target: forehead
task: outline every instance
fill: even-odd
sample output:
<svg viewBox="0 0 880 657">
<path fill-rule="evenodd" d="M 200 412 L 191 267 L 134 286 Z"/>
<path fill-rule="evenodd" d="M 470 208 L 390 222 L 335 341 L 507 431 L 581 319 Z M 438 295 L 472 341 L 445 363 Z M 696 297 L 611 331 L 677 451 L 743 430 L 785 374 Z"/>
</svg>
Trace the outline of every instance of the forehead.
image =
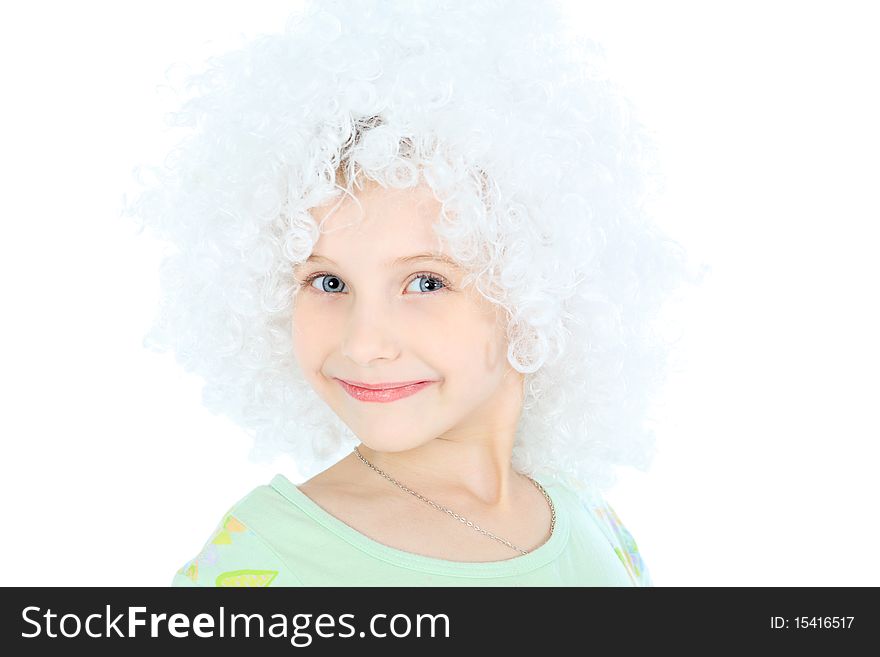
<svg viewBox="0 0 880 657">
<path fill-rule="evenodd" d="M 388 256 L 382 260 L 424 252 L 444 253 L 440 242 L 432 229 L 439 216 L 441 205 L 429 187 L 424 184 L 408 189 L 385 188 L 371 181 L 363 190 L 358 190 L 354 199 L 345 194 L 342 199 L 312 208 L 310 212 L 321 228 L 321 235 L 313 250 L 333 258 L 335 253 L 344 258 L 355 253 Z"/>
<path fill-rule="evenodd" d="M 435 219 L 441 206 L 430 188 L 424 183 L 408 189 L 386 188 L 371 180 L 364 182 L 364 188 L 351 194 L 342 194 L 340 198 L 311 208 L 310 212 L 317 221 L 326 220 L 331 221 L 338 216 L 348 220 L 365 214 L 370 218 L 378 214 L 418 213 L 426 218 Z"/>
</svg>

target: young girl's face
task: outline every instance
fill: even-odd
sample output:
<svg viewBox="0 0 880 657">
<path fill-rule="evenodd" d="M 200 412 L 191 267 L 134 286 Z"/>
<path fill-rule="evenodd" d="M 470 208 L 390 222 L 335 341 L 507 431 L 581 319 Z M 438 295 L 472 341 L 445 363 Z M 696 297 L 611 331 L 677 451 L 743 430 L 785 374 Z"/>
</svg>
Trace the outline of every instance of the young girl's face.
<svg viewBox="0 0 880 657">
<path fill-rule="evenodd" d="M 503 310 L 483 298 L 471 285 L 465 291 L 459 286 L 465 272 L 452 263 L 430 258 L 406 259 L 423 254 L 443 253 L 431 226 L 439 217 L 440 205 L 426 185 L 406 190 L 386 189 L 372 182 L 358 196 L 363 210 L 348 197 L 327 219 L 309 260 L 294 269 L 301 286 L 294 301 L 292 328 L 294 352 L 299 366 L 317 393 L 369 448 L 380 451 L 403 451 L 440 437 L 450 440 L 487 440 L 501 433 L 510 434 L 518 421 L 522 403 L 522 375 L 509 367 Z M 340 380 L 372 384 L 433 381 L 413 394 L 388 401 L 375 401 L 343 385 Z M 319 222 L 331 211 L 333 203 L 312 209 L 312 216 Z M 354 223 L 363 213 L 363 222 Z"/>
</svg>

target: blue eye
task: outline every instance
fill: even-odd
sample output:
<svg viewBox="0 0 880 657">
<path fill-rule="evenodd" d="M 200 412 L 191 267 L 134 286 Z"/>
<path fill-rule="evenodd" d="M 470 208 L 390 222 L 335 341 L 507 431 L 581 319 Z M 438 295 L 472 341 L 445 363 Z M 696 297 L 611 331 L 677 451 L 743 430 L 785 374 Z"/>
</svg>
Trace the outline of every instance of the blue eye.
<svg viewBox="0 0 880 657">
<path fill-rule="evenodd" d="M 322 278 L 332 281 L 329 285 L 329 289 L 327 289 L 328 285 L 326 282 L 322 283 L 319 289 L 326 293 L 330 293 L 338 291 L 343 285 L 340 278 L 325 274 L 317 274 L 308 278 L 305 283 L 311 284 L 316 280 Z"/>
<path fill-rule="evenodd" d="M 304 285 L 308 285 L 326 294 L 333 294 L 339 292 L 346 286 L 340 277 L 326 273 L 316 273 L 300 282 Z M 414 276 L 408 284 L 407 289 L 414 283 L 419 283 L 416 292 L 432 293 L 442 291 L 448 287 L 448 283 L 445 278 L 438 275 L 427 272 L 420 272 Z M 319 279 L 325 279 L 318 285 L 312 284 Z M 418 281 L 425 281 L 423 284 Z"/>
<path fill-rule="evenodd" d="M 423 284 L 419 283 L 419 291 L 424 292 L 435 292 L 445 288 L 446 286 L 444 280 L 437 276 L 425 273 L 416 275 L 412 280 L 410 284 L 419 282 L 420 281 L 427 281 Z M 429 289 L 424 289 L 429 287 Z"/>
</svg>

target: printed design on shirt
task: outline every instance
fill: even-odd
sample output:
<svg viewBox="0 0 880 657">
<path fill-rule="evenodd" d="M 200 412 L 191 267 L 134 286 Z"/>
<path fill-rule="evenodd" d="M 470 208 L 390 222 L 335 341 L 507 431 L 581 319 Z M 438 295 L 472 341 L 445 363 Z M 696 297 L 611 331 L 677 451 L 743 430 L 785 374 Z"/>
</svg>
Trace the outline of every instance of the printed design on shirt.
<svg viewBox="0 0 880 657">
<path fill-rule="evenodd" d="M 216 579 L 216 587 L 268 587 L 278 574 L 278 571 L 270 570 L 237 570 L 221 573 Z"/>
<path fill-rule="evenodd" d="M 198 581 L 199 565 L 212 565 L 216 563 L 219 557 L 218 546 L 233 544 L 233 534 L 245 532 L 248 528 L 231 514 L 227 512 L 199 554 L 180 568 L 177 572 L 187 577 L 194 582 Z"/>
<path fill-rule="evenodd" d="M 594 505 L 593 509 L 597 516 L 601 520 L 609 527 L 618 544 L 613 546 L 615 552 L 630 576 L 636 583 L 647 584 L 649 580 L 647 572 L 636 542 L 630 533 L 622 523 L 614 510 L 608 502 L 604 501 L 600 504 Z"/>
</svg>

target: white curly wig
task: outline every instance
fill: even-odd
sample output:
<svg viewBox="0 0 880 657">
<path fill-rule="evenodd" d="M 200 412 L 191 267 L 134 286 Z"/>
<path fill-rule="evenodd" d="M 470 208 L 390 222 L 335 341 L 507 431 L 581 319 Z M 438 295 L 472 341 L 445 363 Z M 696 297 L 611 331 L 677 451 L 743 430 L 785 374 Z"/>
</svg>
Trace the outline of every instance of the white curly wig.
<svg viewBox="0 0 880 657">
<path fill-rule="evenodd" d="M 143 189 L 122 211 L 173 245 L 161 265 L 162 303 L 143 344 L 156 351 L 172 351 L 181 367 L 204 378 L 203 402 L 210 411 L 227 415 L 254 436 L 250 460 L 268 462 L 281 452 L 289 453 L 307 477 L 345 456 L 359 440 L 308 385 L 292 355 L 292 304 L 299 287 L 292 270 L 309 256 L 322 231 L 309 209 L 354 193 L 366 177 L 386 187 L 409 188 L 426 181 L 442 206 L 435 232 L 481 294 L 507 310 L 510 366 L 525 374 L 525 399 L 513 451 L 513 466 L 522 473 L 554 477 L 577 489 L 610 487 L 616 481 L 615 465 L 646 469 L 654 454 L 654 432 L 648 425 L 651 398 L 664 379 L 670 348 L 651 326 L 667 294 L 689 277 L 684 250 L 650 223 L 643 208 L 652 182 L 660 180 L 655 150 L 627 101 L 602 72 L 600 48 L 586 39 L 564 35 L 562 12 L 553 3 L 530 0 L 315 0 L 289 19 L 283 34 L 262 35 L 238 49 L 210 59 L 204 70 L 187 77 L 185 91 L 194 91 L 169 118 L 169 125 L 191 129 L 160 167 L 136 167 Z M 150 185 L 143 184 L 142 171 L 155 173 Z"/>
</svg>

